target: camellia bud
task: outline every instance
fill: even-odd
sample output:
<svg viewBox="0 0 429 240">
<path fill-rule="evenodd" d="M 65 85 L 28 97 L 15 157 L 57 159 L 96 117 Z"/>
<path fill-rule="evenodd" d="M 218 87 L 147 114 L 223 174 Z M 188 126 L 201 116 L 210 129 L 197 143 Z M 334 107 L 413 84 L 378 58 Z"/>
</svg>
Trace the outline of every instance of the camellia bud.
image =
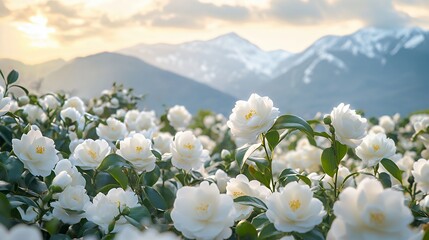
<svg viewBox="0 0 429 240">
<path fill-rule="evenodd" d="M 330 125 L 332 123 L 331 116 L 330 115 L 326 115 L 323 120 L 323 121 L 326 125 Z"/>
<path fill-rule="evenodd" d="M 72 179 L 70 175 L 65 171 L 62 171 L 53 179 L 52 186 L 57 186 L 61 188 L 62 189 L 66 188 L 66 187 L 72 183 Z"/>
<path fill-rule="evenodd" d="M 221 157 L 222 159 L 226 159 L 230 157 L 231 154 L 228 150 L 224 149 L 221 151 Z"/>
</svg>

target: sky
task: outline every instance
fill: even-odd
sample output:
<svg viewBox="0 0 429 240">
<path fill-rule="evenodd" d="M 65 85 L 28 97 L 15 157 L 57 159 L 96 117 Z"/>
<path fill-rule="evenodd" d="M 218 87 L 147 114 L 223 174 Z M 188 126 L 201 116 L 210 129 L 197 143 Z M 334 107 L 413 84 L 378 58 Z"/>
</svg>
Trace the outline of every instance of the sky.
<svg viewBox="0 0 429 240">
<path fill-rule="evenodd" d="M 429 30 L 429 0 L 54 0 L 0 0 L 0 58 L 12 58 L 28 64 L 34 64 L 57 58 L 68 60 L 80 56 L 84 56 L 104 51 L 114 51 L 141 43 L 169 43 L 174 44 L 196 40 L 207 40 L 226 33 L 235 32 L 265 50 L 283 49 L 292 52 L 298 52 L 303 50 L 316 40 L 325 35 L 342 35 L 349 34 L 363 27 L 396 28 L 416 26 Z"/>
</svg>

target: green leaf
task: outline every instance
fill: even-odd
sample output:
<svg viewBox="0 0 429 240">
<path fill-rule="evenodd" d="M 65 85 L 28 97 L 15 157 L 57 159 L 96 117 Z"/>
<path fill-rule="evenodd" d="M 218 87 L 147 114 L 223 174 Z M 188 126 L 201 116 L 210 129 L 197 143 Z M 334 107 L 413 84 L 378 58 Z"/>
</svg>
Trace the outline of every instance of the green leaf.
<svg viewBox="0 0 429 240">
<path fill-rule="evenodd" d="M 15 157 L 13 156 L 12 156 L 8 158 L 5 163 L 5 166 L 7 170 L 7 178 L 9 182 L 14 183 L 18 182 L 21 177 L 22 172 L 23 174 L 24 168 L 23 163 Z"/>
<path fill-rule="evenodd" d="M 277 131 L 270 131 L 265 134 L 265 138 L 267 139 L 268 144 L 271 151 L 278 145 L 280 138 L 279 132 Z"/>
<path fill-rule="evenodd" d="M 5 81 L 5 78 L 3 73 L 0 69 L 0 75 Z"/>
<path fill-rule="evenodd" d="M 32 206 L 38 208 L 38 205 L 31 199 L 27 197 L 18 195 L 14 195 L 9 197 L 9 201 L 11 204 L 12 205 L 16 207 L 17 206 L 21 206 L 19 205 L 26 204 L 28 206 Z"/>
<path fill-rule="evenodd" d="M 51 236 L 50 240 L 71 240 L 71 237 L 65 234 L 56 234 L 52 236 Z"/>
<path fill-rule="evenodd" d="M 261 213 L 252 219 L 252 225 L 254 225 L 258 231 L 259 230 L 263 228 L 263 227 L 269 223 L 270 223 L 265 213 Z"/>
<path fill-rule="evenodd" d="M 264 202 L 259 199 L 255 197 L 247 196 L 241 196 L 234 199 L 235 204 L 236 203 L 242 204 L 243 205 L 252 206 L 260 209 L 267 210 L 267 207 Z"/>
<path fill-rule="evenodd" d="M 240 170 L 240 172 L 244 165 L 246 160 L 250 157 L 252 153 L 258 149 L 261 145 L 261 143 L 255 143 L 257 144 L 249 145 L 247 144 L 242 147 L 238 148 L 236 153 L 235 156 L 237 162 Z"/>
<path fill-rule="evenodd" d="M 11 206 L 7 197 L 2 193 L 0 193 L 0 216 L 4 217 L 5 218 L 10 218 L 11 214 Z"/>
<path fill-rule="evenodd" d="M 304 239 L 309 240 L 323 240 L 325 239 L 323 235 L 318 229 L 314 228 L 314 229 L 308 232 L 302 234 L 298 234 Z"/>
<path fill-rule="evenodd" d="M 263 174 L 263 172 L 256 170 L 254 166 L 250 165 L 249 164 L 248 170 L 251 176 L 255 178 L 257 180 L 262 183 L 267 187 L 269 188 L 270 187 L 270 183 L 271 179 L 270 179 L 269 175 L 267 175 Z"/>
<path fill-rule="evenodd" d="M 279 176 L 279 180 L 284 181 L 286 180 L 287 184 L 288 183 L 292 181 L 296 181 L 300 180 L 307 184 L 307 185 L 311 187 L 311 180 L 306 176 L 300 174 L 294 170 L 289 168 L 285 169 L 284 169 Z"/>
<path fill-rule="evenodd" d="M 98 167 L 97 169 L 100 171 L 104 171 L 111 167 L 124 167 L 131 168 L 130 164 L 122 157 L 116 154 L 111 154 L 107 156 L 106 156 Z"/>
<path fill-rule="evenodd" d="M 128 185 L 128 176 L 123 172 L 121 167 L 111 167 L 106 170 L 106 172 L 107 172 L 117 181 L 124 190 L 127 189 Z"/>
<path fill-rule="evenodd" d="M 19 74 L 17 71 L 13 70 L 8 74 L 7 78 L 7 82 L 9 86 L 10 85 L 14 83 L 18 80 Z"/>
<path fill-rule="evenodd" d="M 381 163 L 386 170 L 395 178 L 402 184 L 402 173 L 403 171 L 399 169 L 399 168 L 392 160 L 385 158 L 381 160 Z"/>
<path fill-rule="evenodd" d="M 321 157 L 321 161 L 322 167 L 325 173 L 332 177 L 335 175 L 336 170 L 338 166 L 334 151 L 332 147 L 331 147 L 323 150 Z"/>
<path fill-rule="evenodd" d="M 142 220 L 146 219 L 150 219 L 151 215 L 147 208 L 144 206 L 139 206 L 130 209 L 130 214 L 129 212 L 128 217 L 139 223 L 141 223 Z M 140 225 L 139 227 L 141 227 Z"/>
<path fill-rule="evenodd" d="M 278 130 L 288 129 L 293 130 L 299 130 L 307 135 L 310 143 L 313 145 L 317 145 L 314 139 L 314 132 L 311 126 L 303 119 L 297 116 L 293 115 L 283 115 L 279 117 L 278 117 L 274 124 L 269 131 Z"/>
<path fill-rule="evenodd" d="M 297 116 L 293 115 L 283 115 L 279 117 L 278 117 L 274 124 L 271 128 L 271 130 L 295 129 L 297 129 L 309 135 L 314 136 L 313 130 L 309 124 L 303 119 Z"/>
<path fill-rule="evenodd" d="M 237 225 L 235 231 L 237 235 L 241 238 L 246 239 L 257 239 L 258 232 L 257 231 L 255 227 L 250 223 L 248 221 L 242 220 Z"/>
<path fill-rule="evenodd" d="M 379 180 L 382 184 L 384 188 L 390 188 L 392 185 L 390 175 L 384 172 L 381 172 L 379 175 Z"/>
<path fill-rule="evenodd" d="M 335 143 L 336 153 L 337 153 L 336 158 L 337 165 L 340 164 L 341 161 L 347 153 L 348 149 L 348 147 L 347 146 L 340 143 L 341 142 L 336 141 Z"/>
<path fill-rule="evenodd" d="M 153 207 L 159 210 L 165 211 L 167 209 L 167 205 L 165 200 L 160 193 L 153 188 L 151 187 L 146 186 L 145 188 L 144 186 L 144 191 L 147 198 Z"/>
<path fill-rule="evenodd" d="M 153 170 L 150 172 L 148 172 L 144 173 L 144 179 L 147 186 L 153 186 L 158 180 L 160 176 L 160 170 L 158 166 L 155 166 L 154 170 Z"/>
<path fill-rule="evenodd" d="M 273 237 L 279 234 L 281 234 L 275 227 L 273 223 L 271 223 L 266 225 L 261 229 L 261 230 L 258 237 L 260 239 L 264 239 Z"/>
<path fill-rule="evenodd" d="M 157 158 L 157 160 L 161 161 L 162 160 L 162 156 L 161 153 L 156 150 L 151 150 L 152 154 Z"/>
</svg>

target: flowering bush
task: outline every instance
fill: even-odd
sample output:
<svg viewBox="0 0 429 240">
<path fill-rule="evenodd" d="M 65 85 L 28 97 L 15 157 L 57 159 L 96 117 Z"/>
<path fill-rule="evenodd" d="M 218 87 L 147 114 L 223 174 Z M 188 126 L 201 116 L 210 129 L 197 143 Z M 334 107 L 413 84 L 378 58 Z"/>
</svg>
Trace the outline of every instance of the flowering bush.
<svg viewBox="0 0 429 240">
<path fill-rule="evenodd" d="M 158 117 L 153 111 L 138 111 L 135 106 L 141 97 L 134 95 L 132 90 L 117 86 L 86 102 L 79 98 L 54 93 L 41 96 L 32 95 L 24 88 L 16 84 L 19 74 L 13 71 L 6 76 L 1 73 L 6 85 L 0 92 L 0 235 L 2 239 L 140 239 L 416 239 L 429 238 L 429 143 L 429 114 L 415 114 L 402 120 L 398 115 L 367 119 L 345 104 L 334 107 L 330 114 L 307 121 L 295 115 L 281 115 L 271 99 L 253 93 L 247 101 L 238 101 L 229 118 L 203 110 L 193 117 L 184 106 L 174 106 Z M 21 89 L 25 94 L 16 96 Z"/>
</svg>

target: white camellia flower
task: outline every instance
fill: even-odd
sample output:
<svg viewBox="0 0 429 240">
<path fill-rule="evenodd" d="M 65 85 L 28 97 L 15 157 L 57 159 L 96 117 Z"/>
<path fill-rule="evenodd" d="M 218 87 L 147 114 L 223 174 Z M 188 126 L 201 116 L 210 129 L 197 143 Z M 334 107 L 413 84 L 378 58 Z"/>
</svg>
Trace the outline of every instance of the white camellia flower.
<svg viewBox="0 0 429 240">
<path fill-rule="evenodd" d="M 354 148 L 358 146 L 362 141 L 366 134 L 367 123 L 367 119 L 364 118 L 357 114 L 355 110 L 350 110 L 350 105 L 346 105 L 342 103 L 335 107 L 330 114 L 331 118 L 332 124 L 335 129 L 335 135 L 337 140 L 341 143 L 349 146 Z"/>
<path fill-rule="evenodd" d="M 186 131 L 184 132 L 177 132 L 174 139 L 170 146 L 170 150 L 172 154 L 172 164 L 176 167 L 188 171 L 192 169 L 196 169 L 200 168 L 204 161 L 208 159 L 209 157 L 208 151 L 203 149 L 203 147 L 201 143 L 195 135 L 190 131 Z"/>
<path fill-rule="evenodd" d="M 169 121 L 171 126 L 172 126 L 177 130 L 184 130 L 190 123 L 192 119 L 192 116 L 184 106 L 175 105 L 174 107 L 170 108 L 167 114 L 167 118 Z"/>
<path fill-rule="evenodd" d="M 429 132 L 427 132 L 427 130 L 429 127 L 429 118 L 427 115 L 426 117 L 422 117 L 422 118 L 415 121 L 414 124 L 414 128 L 416 133 L 418 133 L 421 131 L 425 132 L 418 135 L 418 139 L 429 149 Z"/>
<path fill-rule="evenodd" d="M 10 110 L 11 106 L 11 98 L 9 97 L 4 97 L 4 91 L 3 87 L 0 86 L 0 116 L 2 116 L 4 115 Z"/>
<path fill-rule="evenodd" d="M 160 152 L 162 154 L 171 152 L 170 151 L 170 146 L 173 140 L 173 136 L 170 133 L 166 132 L 159 132 L 161 133 L 157 133 L 155 137 L 153 137 L 153 141 L 154 143 L 153 148 Z"/>
<path fill-rule="evenodd" d="M 216 184 L 210 184 L 204 180 L 199 187 L 184 187 L 178 190 L 171 215 L 175 228 L 183 234 L 186 238 L 195 239 L 226 239 L 232 234 L 232 230 L 230 229 L 234 224 L 234 216 L 233 199 L 228 195 L 220 193 Z"/>
<path fill-rule="evenodd" d="M 57 155 L 57 151 L 53 140 L 49 138 L 42 136 L 42 133 L 38 130 L 31 129 L 27 134 L 23 134 L 20 140 L 18 139 L 13 139 L 12 142 L 13 151 L 21 162 L 23 163 L 25 168 L 29 170 L 32 175 L 37 176 L 41 176 L 45 177 L 49 175 L 54 168 L 55 164 L 58 162 L 59 158 Z"/>
<path fill-rule="evenodd" d="M 127 130 L 125 124 L 118 120 L 114 118 L 111 117 L 106 120 L 107 125 L 101 124 L 96 128 L 96 132 L 99 137 L 108 141 L 115 141 L 119 140 L 124 139 L 127 134 Z"/>
<path fill-rule="evenodd" d="M 226 125 L 231 129 L 231 133 L 237 138 L 237 141 L 247 143 L 255 141 L 258 136 L 271 128 L 279 114 L 278 108 L 273 107 L 273 103 L 271 99 L 267 97 L 262 97 L 257 94 L 252 94 L 247 101 L 240 100 L 236 102 L 235 106 L 232 110 L 232 114 L 229 116 L 229 120 Z"/>
<path fill-rule="evenodd" d="M 8 231 L 4 226 L 0 224 L 0 235 L 2 240 L 21 240 L 26 239 L 37 240 L 41 240 L 43 239 L 42 235 L 40 231 L 37 227 L 33 226 L 29 226 L 24 224 L 20 224 L 16 225 Z"/>
<path fill-rule="evenodd" d="M 60 113 L 61 118 L 63 121 L 67 121 L 65 120 L 68 119 L 73 123 L 75 122 L 77 123 L 80 130 L 82 130 L 84 126 L 85 122 L 85 117 L 74 108 L 70 107 L 67 108 L 63 109 Z"/>
<path fill-rule="evenodd" d="M 423 159 L 419 159 L 418 161 L 413 164 L 413 170 L 411 171 L 417 184 L 417 188 L 426 194 L 429 193 L 429 160 Z"/>
<path fill-rule="evenodd" d="M 151 172 L 155 167 L 155 163 L 156 159 L 151 150 L 152 141 L 148 139 L 146 139 L 144 135 L 138 133 L 130 137 L 126 138 L 120 142 L 120 149 L 116 153 L 124 158 L 128 161 L 132 163 L 136 170 L 140 172 L 144 171 Z"/>
<path fill-rule="evenodd" d="M 90 201 L 89 197 L 86 192 L 85 186 L 69 186 L 64 189 L 64 191 L 58 194 L 58 201 L 52 202 L 51 205 L 53 208 L 52 215 L 56 218 L 67 224 L 75 224 L 79 222 L 84 216 L 84 208 Z"/>
<path fill-rule="evenodd" d="M 310 144 L 306 138 L 298 141 L 297 146 L 295 150 L 290 150 L 285 154 L 284 159 L 289 167 L 293 169 L 299 169 L 300 171 L 315 172 L 319 170 L 321 166 L 320 161 L 322 153 L 322 149 L 316 147 Z M 276 172 L 282 171 L 284 169 L 275 169 Z"/>
<path fill-rule="evenodd" d="M 266 187 L 261 185 L 259 181 L 255 180 L 249 181 L 247 177 L 243 174 L 239 174 L 236 178 L 231 178 L 227 184 L 226 189 L 226 194 L 231 196 L 234 199 L 241 196 L 247 196 L 256 197 L 261 200 L 265 201 L 267 197 L 271 194 L 270 190 Z M 253 207 L 244 205 L 238 203 L 234 203 L 235 210 L 236 214 L 235 220 L 238 221 L 238 220 L 247 219 L 253 211 Z"/>
<path fill-rule="evenodd" d="M 86 218 L 91 221 L 100 226 L 101 229 L 106 233 L 108 232 L 108 228 L 109 224 L 113 221 L 115 217 L 119 215 L 126 207 L 131 208 L 139 206 L 137 195 L 133 192 L 128 190 L 126 191 L 121 188 L 112 188 L 105 196 L 103 193 L 99 193 L 94 197 L 93 202 L 88 204 L 85 206 Z M 127 220 L 122 216 L 116 222 L 114 227 L 113 232 L 117 232 L 122 230 L 125 227 L 129 225 Z"/>
<path fill-rule="evenodd" d="M 21 216 L 21 219 L 27 222 L 29 222 L 33 223 L 37 218 L 39 213 L 38 214 L 39 209 L 33 206 L 27 206 L 29 207 L 25 210 L 20 207 L 17 207 L 17 209 L 19 212 Z"/>
<path fill-rule="evenodd" d="M 47 95 L 42 98 L 39 99 L 39 102 L 42 107 L 46 110 L 48 109 L 50 110 L 55 109 L 60 106 L 60 102 L 57 99 L 57 98 L 52 95 Z"/>
<path fill-rule="evenodd" d="M 105 140 L 101 139 L 95 140 L 87 139 L 76 147 L 73 153 L 72 158 L 74 165 L 80 167 L 85 170 L 88 170 L 97 168 L 106 156 L 110 153 L 111 149 L 109 145 Z"/>
<path fill-rule="evenodd" d="M 120 214 L 117 203 L 110 201 L 107 196 L 100 192 L 94 198 L 92 202 L 86 205 L 84 209 L 85 211 L 85 217 L 90 221 L 96 224 L 106 233 L 108 232 L 108 228 L 110 223 L 114 220 L 114 218 Z"/>
<path fill-rule="evenodd" d="M 75 186 L 78 185 L 84 186 L 86 185 L 86 181 L 85 179 L 75 166 L 73 166 L 71 162 L 67 159 L 61 159 L 56 165 L 54 169 L 54 171 L 57 176 L 62 173 L 65 172 L 71 177 L 71 181 L 69 185 Z"/>
<path fill-rule="evenodd" d="M 156 118 L 155 112 L 153 111 L 144 111 L 140 112 L 136 120 L 137 128 L 136 130 L 141 131 L 145 130 L 148 131 L 152 130 L 153 131 L 157 129 Z"/>
<path fill-rule="evenodd" d="M 86 112 L 86 108 L 84 103 L 79 97 L 75 96 L 74 97 L 68 98 L 65 102 L 63 106 L 63 109 L 65 109 L 69 107 L 75 108 L 80 114 L 84 114 Z"/>
<path fill-rule="evenodd" d="M 47 117 L 44 111 L 40 107 L 35 105 L 28 104 L 24 106 L 23 111 L 26 115 L 27 116 L 27 120 L 31 123 L 36 123 L 37 121 L 44 122 L 47 120 Z"/>
<path fill-rule="evenodd" d="M 385 131 L 387 133 L 393 132 L 395 128 L 395 123 L 393 119 L 389 116 L 385 115 L 379 118 L 379 124 Z"/>
<path fill-rule="evenodd" d="M 131 110 L 126 113 L 124 118 L 124 122 L 129 132 L 130 131 L 134 131 L 138 130 L 137 121 L 137 119 L 140 113 L 138 110 Z"/>
<path fill-rule="evenodd" d="M 396 147 L 394 141 L 391 139 L 386 137 L 385 133 L 379 133 L 377 134 L 369 134 L 365 137 L 360 145 L 356 149 L 356 154 L 363 162 L 364 166 L 371 167 L 376 165 L 384 158 L 389 158 L 393 156 L 396 151 Z"/>
<path fill-rule="evenodd" d="M 179 240 L 180 238 L 173 233 L 169 232 L 165 232 L 161 233 L 154 229 L 147 229 L 142 232 L 134 227 L 130 226 L 126 226 L 128 227 L 124 227 L 121 231 L 117 233 L 114 239 L 115 240 L 149 240 L 153 239 L 160 240 Z"/>
<path fill-rule="evenodd" d="M 375 179 L 364 179 L 356 189 L 349 187 L 342 191 L 339 196 L 339 200 L 335 203 L 333 208 L 336 217 L 328 233 L 327 239 L 333 239 L 337 240 L 342 239 L 356 240 L 365 239 L 371 240 L 386 239 L 398 240 L 409 239 L 413 234 L 408 225 L 413 221 L 413 217 L 409 208 L 403 204 L 405 200 L 403 193 L 392 189 L 384 189 L 379 181 Z"/>
<path fill-rule="evenodd" d="M 268 198 L 267 203 L 268 210 L 267 210 L 266 214 L 270 222 L 272 222 L 277 230 L 284 232 L 289 232 L 296 231 L 294 232 L 304 233 L 309 231 L 322 222 L 323 218 L 326 214 L 321 201 L 313 197 L 313 193 L 307 185 L 302 185 L 296 182 L 291 182 L 284 187 L 280 192 L 275 192 Z"/>
</svg>

